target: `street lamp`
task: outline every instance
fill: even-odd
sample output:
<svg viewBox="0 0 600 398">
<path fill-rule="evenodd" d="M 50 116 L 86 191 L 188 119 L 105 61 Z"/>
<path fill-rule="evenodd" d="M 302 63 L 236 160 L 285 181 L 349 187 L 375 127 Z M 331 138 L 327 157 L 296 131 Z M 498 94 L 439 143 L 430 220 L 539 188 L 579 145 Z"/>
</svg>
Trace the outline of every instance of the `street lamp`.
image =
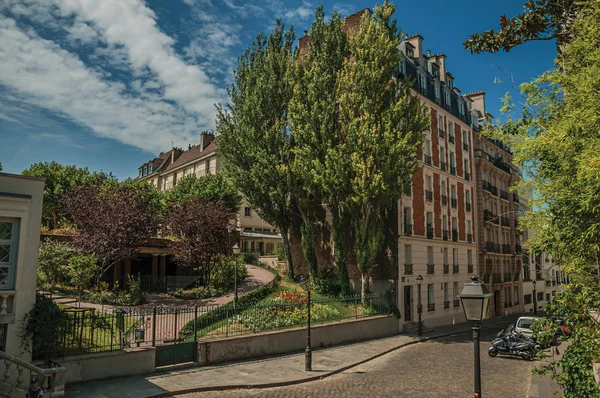
<svg viewBox="0 0 600 398">
<path fill-rule="evenodd" d="M 537 315 L 537 302 L 536 285 L 536 281 L 537 275 L 534 275 L 534 280 L 532 281 L 533 287 L 533 295 L 534 311 L 534 315 Z"/>
<path fill-rule="evenodd" d="M 423 279 L 423 277 L 419 274 L 416 278 L 418 286 L 418 305 L 417 309 L 418 315 L 418 336 L 422 336 L 422 314 L 421 293 L 421 286 Z"/>
<path fill-rule="evenodd" d="M 481 398 L 480 362 L 479 343 L 479 324 L 485 317 L 487 313 L 488 305 L 490 299 L 492 295 L 484 284 L 479 281 L 477 275 L 473 275 L 470 282 L 465 284 L 459 298 L 461 301 L 466 320 L 473 322 L 472 331 L 473 329 L 474 351 L 474 398 Z"/>
<path fill-rule="evenodd" d="M 238 245 L 236 241 L 232 249 L 235 256 L 234 277 L 234 305 L 236 305 L 238 300 L 237 279 L 237 270 L 239 258 L 240 250 Z"/>
<path fill-rule="evenodd" d="M 311 340 L 311 322 L 310 318 L 311 300 L 311 285 L 310 278 L 305 277 L 299 281 L 300 286 L 307 292 L 308 299 L 307 304 L 307 339 L 305 353 L 305 371 L 312 371 L 312 363 Z"/>
</svg>

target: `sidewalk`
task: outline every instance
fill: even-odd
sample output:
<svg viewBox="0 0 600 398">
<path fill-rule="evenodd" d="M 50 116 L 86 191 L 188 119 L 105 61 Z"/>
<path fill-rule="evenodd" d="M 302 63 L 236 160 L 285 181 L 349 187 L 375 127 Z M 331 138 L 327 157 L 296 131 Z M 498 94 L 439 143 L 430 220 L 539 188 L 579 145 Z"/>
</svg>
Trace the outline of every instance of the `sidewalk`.
<svg viewBox="0 0 600 398">
<path fill-rule="evenodd" d="M 190 392 L 244 388 L 271 387 L 301 383 L 330 376 L 405 346 L 470 330 L 470 323 L 446 326 L 433 329 L 421 337 L 404 335 L 324 349 L 313 350 L 313 372 L 304 372 L 304 353 L 276 357 L 228 364 L 216 366 L 198 367 L 143 376 L 114 379 L 109 382 L 102 381 L 69 385 L 66 390 L 66 396 L 71 397 L 117 398 L 126 397 L 159 397 Z M 516 321 L 518 315 L 486 320 L 482 325 L 482 329 L 494 328 L 498 329 L 504 325 Z"/>
<path fill-rule="evenodd" d="M 552 378 L 550 373 L 542 376 L 532 374 L 531 384 L 529 389 L 528 398 L 535 398 L 558 397 L 562 395 L 561 390 L 556 381 Z M 557 361 L 561 359 L 564 352 L 570 343 L 562 343 L 557 348 L 557 352 L 554 346 L 544 352 L 548 357 L 543 359 L 541 363 L 537 366 L 545 365 L 555 360 Z"/>
</svg>

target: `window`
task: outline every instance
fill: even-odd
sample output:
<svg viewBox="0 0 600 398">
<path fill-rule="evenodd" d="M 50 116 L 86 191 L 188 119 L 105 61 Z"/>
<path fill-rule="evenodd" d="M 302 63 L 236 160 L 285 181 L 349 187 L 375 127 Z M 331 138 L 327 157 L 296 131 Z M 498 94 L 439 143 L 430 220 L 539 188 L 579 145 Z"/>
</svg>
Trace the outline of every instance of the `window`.
<svg viewBox="0 0 600 398">
<path fill-rule="evenodd" d="M 466 222 L 466 226 L 467 234 L 471 234 L 472 233 L 471 231 L 472 225 L 470 220 L 467 220 Z"/>
<path fill-rule="evenodd" d="M 537 295 L 537 299 L 538 303 L 539 301 L 543 301 L 544 299 L 544 292 L 538 292 Z"/>
<path fill-rule="evenodd" d="M 453 248 L 453 264 L 456 265 L 459 263 L 458 260 L 458 250 L 457 248 Z"/>
<path fill-rule="evenodd" d="M 461 102 L 459 102 L 458 105 L 458 109 L 459 113 L 461 116 L 464 115 L 464 104 Z"/>
<path fill-rule="evenodd" d="M 441 131 L 444 131 L 444 120 L 443 116 L 440 115 L 438 118 L 438 126 Z"/>
<path fill-rule="evenodd" d="M 445 169 L 446 159 L 446 154 L 445 149 L 444 147 L 440 147 L 440 163 L 442 164 L 442 168 L 443 170 Z"/>
<path fill-rule="evenodd" d="M 412 221 L 411 208 L 405 206 L 403 211 L 404 217 L 404 230 L 406 234 L 411 234 L 412 232 Z"/>
<path fill-rule="evenodd" d="M 451 199 L 456 199 L 456 187 L 455 185 L 451 185 Z"/>
<path fill-rule="evenodd" d="M 456 174 L 456 167 L 455 156 L 454 152 L 450 152 L 450 173 L 454 175 Z"/>
<path fill-rule="evenodd" d="M 412 246 L 410 245 L 405 245 L 405 264 L 412 264 Z"/>
<path fill-rule="evenodd" d="M 244 215 L 247 217 L 251 217 L 251 215 L 252 211 L 250 207 L 245 207 L 244 210 Z"/>
<path fill-rule="evenodd" d="M 519 303 L 519 290 L 516 286 L 514 289 L 514 301 L 515 305 Z"/>
<path fill-rule="evenodd" d="M 414 57 L 414 47 L 411 45 L 407 43 L 406 48 L 406 52 L 407 56 L 412 57 Z"/>
<path fill-rule="evenodd" d="M 0 219 L 0 290 L 6 289 L 10 290 L 14 289 L 15 276 L 16 272 L 19 231 L 19 221 L 12 219 Z"/>
<path fill-rule="evenodd" d="M 447 130 L 449 135 L 453 135 L 453 123 L 450 121 L 448 121 L 448 123 Z"/>
<path fill-rule="evenodd" d="M 466 203 L 470 204 L 471 202 L 470 194 L 470 190 L 467 189 L 465 193 L 466 201 Z"/>
<path fill-rule="evenodd" d="M 433 213 L 431 212 L 427 212 L 426 215 L 427 229 L 426 233 L 428 238 L 433 238 L 434 230 L 433 217 Z"/>
<path fill-rule="evenodd" d="M 463 138 L 462 137 L 463 145 L 468 145 L 469 141 L 468 136 L 468 134 L 467 130 L 463 130 L 462 132 Z"/>
<path fill-rule="evenodd" d="M 441 100 L 440 88 L 439 84 L 435 84 L 435 97 L 436 103 L 440 104 Z M 441 119 L 441 116 L 440 117 Z"/>
<path fill-rule="evenodd" d="M 428 311 L 434 311 L 435 309 L 434 289 L 434 285 L 433 284 L 429 284 L 427 285 L 428 291 Z"/>
<path fill-rule="evenodd" d="M 528 295 L 524 295 L 524 304 L 531 304 L 532 302 L 532 295 L 530 294 L 526 294 Z"/>
<path fill-rule="evenodd" d="M 211 162 L 209 158 L 208 160 L 205 161 L 205 174 L 207 175 L 211 173 L 210 170 L 210 166 Z"/>
<path fill-rule="evenodd" d="M 473 263 L 472 262 L 472 250 L 467 250 L 467 264 L 472 267 Z"/>
<path fill-rule="evenodd" d="M 401 60 L 398 67 L 398 72 L 402 74 L 406 74 L 405 63 L 405 61 L 403 60 Z"/>
<path fill-rule="evenodd" d="M 449 264 L 448 261 L 448 249 L 449 248 L 445 247 L 443 249 L 443 258 L 444 264 Z"/>
<path fill-rule="evenodd" d="M 420 91 L 422 94 L 426 95 L 427 91 L 426 82 L 426 78 L 424 74 L 419 73 Z"/>
<path fill-rule="evenodd" d="M 449 299 L 448 284 L 446 281 L 443 285 L 444 295 L 444 308 L 449 308 Z"/>
<path fill-rule="evenodd" d="M 451 98 L 449 90 L 448 92 L 447 90 L 445 94 L 446 102 L 446 107 L 449 108 L 450 108 L 451 101 L 450 97 Z"/>
<path fill-rule="evenodd" d="M 453 292 L 452 296 L 454 301 L 454 307 L 458 307 L 459 305 L 459 299 L 456 297 L 460 294 L 459 291 L 459 284 L 458 282 L 454 282 L 453 285 Z"/>
<path fill-rule="evenodd" d="M 433 247 L 431 246 L 427 246 L 427 260 L 428 264 L 434 264 L 434 256 Z"/>
</svg>

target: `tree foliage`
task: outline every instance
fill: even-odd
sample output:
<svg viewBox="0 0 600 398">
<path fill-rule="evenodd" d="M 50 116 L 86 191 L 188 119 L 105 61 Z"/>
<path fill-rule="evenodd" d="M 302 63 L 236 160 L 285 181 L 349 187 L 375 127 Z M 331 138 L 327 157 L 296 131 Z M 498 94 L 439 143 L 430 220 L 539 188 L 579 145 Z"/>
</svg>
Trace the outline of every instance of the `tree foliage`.
<svg viewBox="0 0 600 398">
<path fill-rule="evenodd" d="M 386 1 L 382 6 L 375 6 L 373 14 L 364 14 L 358 34 L 349 36 L 350 57 L 346 58 L 337 85 L 342 136 L 347 140 L 349 155 L 350 193 L 346 202 L 354 229 L 357 263 L 363 279 L 362 294 L 368 293 L 368 274 L 375 263 L 375 258 L 382 249 L 383 235 L 383 215 L 392 206 L 396 206 L 402 192 L 402 182 L 406 176 L 412 175 L 417 165 L 417 154 L 422 132 L 428 127 L 428 119 L 419 100 L 411 95 L 410 89 L 404 81 L 393 79 L 400 60 L 398 48 L 402 35 L 392 17 L 396 7 Z"/>
<path fill-rule="evenodd" d="M 499 29 L 496 31 L 492 29 L 479 33 L 474 33 L 463 43 L 464 47 L 473 53 L 490 52 L 496 52 L 500 50 L 509 51 L 515 47 L 529 41 L 546 40 L 552 40 L 556 39 L 558 48 L 571 40 L 572 36 L 570 29 L 571 24 L 585 9 L 584 4 L 595 0 L 585 0 L 581 2 L 574 0 L 530 0 L 525 3 L 523 12 L 515 17 L 500 16 Z"/>
<path fill-rule="evenodd" d="M 197 197 L 182 204 L 176 204 L 169 208 L 166 219 L 165 227 L 173 237 L 171 244 L 175 253 L 174 258 L 179 265 L 199 271 L 204 280 L 204 286 L 210 286 L 210 278 L 213 267 L 218 264 L 220 256 L 231 252 L 230 234 L 233 227 L 231 210 L 224 201 L 211 201 L 203 197 Z"/>
<path fill-rule="evenodd" d="M 147 243 L 150 238 L 156 234 L 160 218 L 161 206 L 160 198 L 154 185 L 142 182 L 122 184 L 114 184 L 96 185 L 79 189 L 69 193 L 62 199 L 65 211 L 73 220 L 79 233 L 72 238 L 76 249 L 84 254 L 96 254 L 99 265 L 97 277 L 99 278 L 117 261 L 133 256 L 137 248 Z"/>
<path fill-rule="evenodd" d="M 293 29 L 286 31 L 279 20 L 269 37 L 260 34 L 238 60 L 234 76 L 234 83 L 229 89 L 230 104 L 218 106 L 216 129 L 219 134 L 217 140 L 225 171 L 242 193 L 251 206 L 266 221 L 278 227 L 282 235 L 286 252 L 289 274 L 294 275 L 288 236 L 293 214 L 291 203 L 291 166 L 290 150 L 292 142 L 287 122 L 287 109 L 292 93 L 292 87 L 289 77 L 289 72 L 293 58 L 292 49 L 295 37 Z"/>
<path fill-rule="evenodd" d="M 200 177 L 193 175 L 189 175 L 178 181 L 177 185 L 170 190 L 164 193 L 164 200 L 167 207 L 177 204 L 182 204 L 195 198 L 200 196 L 212 200 L 225 202 L 232 212 L 237 212 L 240 208 L 242 199 L 235 186 L 229 178 L 222 173 L 217 174 L 210 174 Z"/>
<path fill-rule="evenodd" d="M 79 298 L 81 299 L 81 294 L 92 282 L 99 275 L 98 257 L 94 254 L 75 255 L 69 258 L 68 264 L 65 268 L 65 274 L 68 278 L 71 285 L 76 288 L 79 294 Z"/>
<path fill-rule="evenodd" d="M 79 168 L 74 165 L 66 166 L 53 161 L 51 162 L 39 162 L 33 164 L 22 172 L 22 175 L 41 178 L 45 179 L 42 215 L 43 222 L 45 226 L 51 229 L 55 229 L 60 227 L 62 222 L 61 217 L 62 217 L 60 204 L 63 197 L 70 192 L 77 189 L 99 183 L 110 181 L 116 182 L 116 180 L 111 174 L 107 174 L 103 172 L 90 172 L 87 168 Z"/>
<path fill-rule="evenodd" d="M 524 225 L 537 231 L 529 244 L 537 250 L 550 253 L 570 278 L 564 292 L 554 299 L 555 306 L 548 306 L 547 311 L 565 316 L 572 331 L 572 342 L 559 363 L 552 364 L 545 370 L 560 367 L 561 371 L 556 377 L 566 397 L 600 397 L 600 389 L 593 379 L 592 362 L 600 362 L 600 328 L 590 316 L 590 311 L 600 307 L 600 153 L 597 149 L 600 144 L 600 71 L 600 2 L 583 2 L 580 17 L 573 21 L 570 28 L 573 37 L 556 60 L 557 68 L 520 87 L 523 101 L 520 117 L 509 116 L 496 136 L 514 148 L 514 160 L 530 171 L 518 188 L 533 192 L 533 198 L 530 202 L 531 210 L 523 219 Z M 511 98 L 507 97 L 504 112 L 517 109 Z"/>
<path fill-rule="evenodd" d="M 73 249 L 67 244 L 56 240 L 48 239 L 40 243 L 38 262 L 38 270 L 43 273 L 47 282 L 53 287 L 66 279 L 66 270 L 69 263 L 69 259 L 73 256 Z"/>
<path fill-rule="evenodd" d="M 316 220 L 316 208 L 325 203 L 332 215 L 332 224 L 336 263 L 343 286 L 348 286 L 346 246 L 347 240 L 347 210 L 345 204 L 350 184 L 348 170 L 349 163 L 347 143 L 341 133 L 340 128 L 337 101 L 337 83 L 345 58 L 349 56 L 348 38 L 339 13 L 334 11 L 328 24 L 326 20 L 322 4 L 315 11 L 315 18 L 309 31 L 308 46 L 299 50 L 293 70 L 294 91 L 289 106 L 289 114 L 290 126 L 294 140 L 293 185 L 294 196 L 302 218 L 301 235 L 303 252 L 309 263 L 311 276 L 316 278 L 318 269 L 315 252 Z"/>
</svg>

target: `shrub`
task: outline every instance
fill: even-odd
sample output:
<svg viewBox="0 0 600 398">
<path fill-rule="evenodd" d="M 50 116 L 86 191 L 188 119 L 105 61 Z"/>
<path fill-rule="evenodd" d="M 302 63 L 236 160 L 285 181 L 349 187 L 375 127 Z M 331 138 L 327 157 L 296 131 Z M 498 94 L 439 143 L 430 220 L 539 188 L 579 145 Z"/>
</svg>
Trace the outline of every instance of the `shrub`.
<svg viewBox="0 0 600 398">
<path fill-rule="evenodd" d="M 224 255 L 217 258 L 215 266 L 211 268 L 210 283 L 210 288 L 224 291 L 233 289 L 234 285 L 234 277 L 237 269 L 237 279 L 238 287 L 249 276 L 245 265 L 239 256 L 228 256 Z"/>
<path fill-rule="evenodd" d="M 284 245 L 279 245 L 272 253 L 273 255 L 277 255 L 279 261 L 285 261 L 286 259 Z"/>
<path fill-rule="evenodd" d="M 194 321 L 196 324 L 197 329 L 206 328 L 223 319 L 223 313 L 228 312 L 232 315 L 258 303 L 260 301 L 271 294 L 277 287 L 281 277 L 276 277 L 272 284 L 266 285 L 240 296 L 234 311 L 234 303 L 233 301 L 218 307 L 216 309 L 209 311 L 193 320 L 189 322 L 181 329 L 182 333 L 188 333 L 194 329 Z"/>
<path fill-rule="evenodd" d="M 49 285 L 53 287 L 59 283 L 67 279 L 66 275 L 69 261 L 73 254 L 72 248 L 68 244 L 49 239 L 41 242 L 40 244 L 38 262 L 38 274 L 40 284 L 44 281 Z"/>
<path fill-rule="evenodd" d="M 316 292 L 320 294 L 329 296 L 336 297 L 340 295 L 342 291 L 342 286 L 340 278 L 336 274 L 333 270 L 328 268 L 320 272 L 317 278 L 314 279 L 313 284 L 313 288 Z"/>
<path fill-rule="evenodd" d="M 555 340 L 555 335 L 558 329 L 558 328 L 553 321 L 547 318 L 542 318 L 535 321 L 531 326 L 531 330 L 536 334 L 537 340 L 542 347 L 549 347 L 554 344 Z"/>
<path fill-rule="evenodd" d="M 22 342 L 22 347 L 27 350 L 31 348 L 36 358 L 48 360 L 59 355 L 59 348 L 61 344 L 63 328 L 67 320 L 67 315 L 61 310 L 59 306 L 50 299 L 37 293 L 34 306 L 24 317 L 20 334 Z"/>
<path fill-rule="evenodd" d="M 141 280 L 132 276 L 128 276 L 128 288 L 124 291 L 120 291 L 118 281 L 114 286 L 113 290 L 111 290 L 106 282 L 101 282 L 97 285 L 96 289 L 86 296 L 85 300 L 92 303 L 122 306 L 134 306 L 142 304 L 145 302 L 145 294 L 141 288 Z"/>
<path fill-rule="evenodd" d="M 257 265 L 258 261 L 258 260 L 254 255 L 247 253 L 245 253 L 243 257 L 245 265 L 246 264 Z"/>
</svg>

